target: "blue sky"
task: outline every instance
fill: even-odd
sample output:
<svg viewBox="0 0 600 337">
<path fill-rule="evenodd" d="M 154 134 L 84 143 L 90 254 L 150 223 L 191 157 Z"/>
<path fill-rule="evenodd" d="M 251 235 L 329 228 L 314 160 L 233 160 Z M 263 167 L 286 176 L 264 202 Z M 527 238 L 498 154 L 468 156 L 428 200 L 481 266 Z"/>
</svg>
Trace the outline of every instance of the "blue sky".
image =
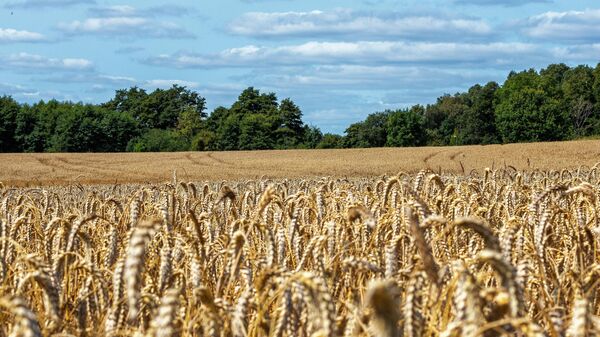
<svg viewBox="0 0 600 337">
<path fill-rule="evenodd" d="M 600 61 L 600 4 L 596 1 L 538 0 L 424 0 L 420 1 L 362 0 L 353 1 L 279 0 L 166 1 L 60 0 L 1 0 L 0 5 L 0 95 L 7 94 L 22 102 L 55 99 L 98 103 L 110 99 L 116 89 L 137 85 L 146 89 L 167 88 L 176 83 L 197 91 L 207 99 L 209 111 L 220 105 L 229 106 L 244 88 L 253 86 L 263 91 L 276 92 L 279 98 L 290 97 L 303 109 L 305 120 L 327 132 L 342 133 L 349 124 L 363 119 L 372 112 L 434 102 L 442 94 L 466 90 L 471 84 L 505 80 L 508 71 L 543 67 L 550 63 L 587 64 L 594 66 Z"/>
</svg>

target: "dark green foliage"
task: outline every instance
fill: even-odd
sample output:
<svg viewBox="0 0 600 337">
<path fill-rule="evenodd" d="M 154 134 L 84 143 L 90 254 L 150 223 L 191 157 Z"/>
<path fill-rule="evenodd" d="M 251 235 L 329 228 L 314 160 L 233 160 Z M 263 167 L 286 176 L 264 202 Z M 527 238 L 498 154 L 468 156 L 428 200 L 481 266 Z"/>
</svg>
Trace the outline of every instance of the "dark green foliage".
<svg viewBox="0 0 600 337">
<path fill-rule="evenodd" d="M 323 138 L 323 135 L 321 131 L 318 127 L 305 125 L 304 128 L 304 137 L 302 145 L 302 148 L 311 149 L 316 148 Z"/>
<path fill-rule="evenodd" d="M 138 152 L 163 152 L 186 151 L 189 149 L 189 144 L 186 140 L 173 130 L 150 129 L 141 136 L 131 140 L 127 147 L 127 151 Z"/>
<path fill-rule="evenodd" d="M 58 117 L 55 131 L 51 138 L 51 142 L 48 150 L 54 152 L 112 152 L 125 151 L 127 143 L 131 137 L 136 135 L 136 124 L 131 116 L 99 107 L 90 105 L 84 105 L 78 104 L 72 106 L 70 113 L 65 114 Z"/>
<path fill-rule="evenodd" d="M 15 137 L 16 125 L 16 119 L 19 113 L 20 107 L 16 101 L 10 97 L 6 96 L 2 96 L 0 99 L 0 152 L 16 152 L 20 151 Z"/>
<path fill-rule="evenodd" d="M 387 139 L 387 132 L 388 130 L 387 125 L 389 112 L 380 112 L 371 114 L 362 122 L 351 124 L 345 131 L 346 135 L 344 138 L 344 147 L 351 148 L 356 148 L 381 147 L 385 146 Z"/>
<path fill-rule="evenodd" d="M 488 144 L 497 143 L 499 140 L 497 133 L 495 122 L 495 113 L 494 104 L 495 94 L 499 87 L 497 83 L 493 82 L 489 82 L 484 86 L 476 85 L 470 88 L 464 98 L 468 107 L 463 114 L 458 117 L 460 128 L 459 138 L 461 144 L 467 145 L 474 144 Z"/>
<path fill-rule="evenodd" d="M 211 135 L 211 141 L 206 144 L 208 150 L 242 150 L 303 148 L 307 147 L 305 140 L 305 134 L 307 130 L 302 120 L 302 113 L 299 107 L 290 99 L 285 99 L 278 103 L 275 93 L 262 93 L 258 90 L 251 87 L 244 90 L 230 108 L 220 107 L 216 108 L 206 121 L 206 129 Z"/>
<path fill-rule="evenodd" d="M 387 123 L 387 146 L 398 147 L 421 146 L 426 144 L 426 135 L 424 125 L 424 121 L 423 108 L 420 106 L 416 106 L 408 110 L 399 110 L 390 113 Z"/>
<path fill-rule="evenodd" d="M 170 89 L 165 90 L 161 89 L 157 89 L 148 95 L 145 90 L 135 87 L 125 90 L 118 90 L 114 98 L 103 105 L 106 108 L 122 112 L 126 112 L 133 116 L 141 128 L 156 128 L 163 129 L 176 127 L 180 114 L 184 111 L 189 110 L 193 110 L 202 118 L 206 117 L 205 111 L 205 99 L 197 93 L 183 87 L 174 84 Z"/>
<path fill-rule="evenodd" d="M 503 142 L 507 143 L 512 142 L 545 141 L 567 139 L 570 134 L 570 125 L 567 125 L 564 121 L 560 107 L 557 101 L 546 96 L 542 90 L 533 88 L 524 88 L 511 94 L 496 107 L 496 123 Z"/>
<path fill-rule="evenodd" d="M 327 134 L 324 134 L 322 140 L 317 144 L 316 148 L 319 149 L 331 149 L 342 148 L 343 146 L 343 137 L 339 135 L 329 133 L 325 133 Z"/>
<path fill-rule="evenodd" d="M 274 146 L 273 142 L 274 138 L 272 133 L 273 125 L 272 117 L 262 114 L 248 114 L 242 117 L 240 124 L 240 130 L 239 143 L 237 148 L 241 150 L 257 150 L 272 149 Z"/>
<path fill-rule="evenodd" d="M 110 101 L 97 105 L 52 101 L 21 105 L 9 96 L 0 96 L 0 152 L 80 152 L 157 151 L 199 151 L 309 148 L 344 148 L 394 146 L 454 145 L 563 140 L 600 135 L 600 63 L 594 68 L 584 65 L 571 68 L 564 64 L 553 64 L 538 72 L 532 69 L 519 72 L 511 72 L 503 84 L 492 82 L 482 85 L 476 84 L 463 93 L 446 94 L 427 106 L 416 105 L 407 109 L 372 113 L 363 121 L 351 124 L 345 131 L 345 136 L 323 133 L 317 127 L 304 124 L 301 110 L 289 97 L 280 101 L 274 93 L 263 93 L 252 87 L 245 89 L 230 107 L 218 107 L 208 117 L 205 111 L 205 99 L 194 91 L 175 85 L 168 89 L 157 89 L 151 92 L 137 87 L 118 90 Z"/>
</svg>

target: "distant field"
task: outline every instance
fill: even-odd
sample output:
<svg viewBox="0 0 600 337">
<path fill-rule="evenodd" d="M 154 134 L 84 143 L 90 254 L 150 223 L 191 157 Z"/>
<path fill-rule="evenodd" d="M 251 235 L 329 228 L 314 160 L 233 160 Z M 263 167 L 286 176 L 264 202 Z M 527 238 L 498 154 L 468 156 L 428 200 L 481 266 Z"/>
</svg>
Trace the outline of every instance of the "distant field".
<svg viewBox="0 0 600 337">
<path fill-rule="evenodd" d="M 324 150 L 304 150 L 217 152 L 86 154 L 0 154 L 0 181 L 7 185 L 45 185 L 78 182 L 84 184 L 157 182 L 171 179 L 173 170 L 177 170 L 179 178 L 191 181 L 258 178 L 262 176 L 272 178 L 288 178 L 310 176 L 366 176 L 392 174 L 402 171 L 412 172 L 427 168 L 452 172 L 469 172 L 474 169 L 481 170 L 487 167 L 502 167 L 508 164 L 522 170 L 575 168 L 581 165 L 592 166 L 600 161 L 600 140 L 479 146 Z"/>
</svg>

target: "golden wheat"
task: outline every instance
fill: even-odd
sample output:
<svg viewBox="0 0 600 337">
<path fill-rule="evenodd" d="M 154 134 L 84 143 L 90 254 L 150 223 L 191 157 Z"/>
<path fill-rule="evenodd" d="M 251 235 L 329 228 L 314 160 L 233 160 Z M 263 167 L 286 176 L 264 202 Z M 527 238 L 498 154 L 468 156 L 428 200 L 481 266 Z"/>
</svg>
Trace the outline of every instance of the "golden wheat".
<svg viewBox="0 0 600 337">
<path fill-rule="evenodd" d="M 337 178 L 211 182 L 196 183 L 174 180 L 164 184 L 65 186 L 26 189 L 0 185 L 0 336 L 233 336 L 237 337 L 284 336 L 600 336 L 600 165 L 574 170 L 520 172 L 513 169 L 488 169 L 465 176 L 424 170 L 414 175 L 401 172 L 394 176 L 342 179 Z"/>
</svg>

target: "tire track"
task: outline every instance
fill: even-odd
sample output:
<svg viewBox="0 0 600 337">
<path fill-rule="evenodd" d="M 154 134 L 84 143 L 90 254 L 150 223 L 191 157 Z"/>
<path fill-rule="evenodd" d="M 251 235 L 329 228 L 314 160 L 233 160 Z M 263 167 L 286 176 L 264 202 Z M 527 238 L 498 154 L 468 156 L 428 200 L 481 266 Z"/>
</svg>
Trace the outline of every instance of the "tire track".
<svg viewBox="0 0 600 337">
<path fill-rule="evenodd" d="M 453 160 L 454 161 L 457 156 L 464 154 L 464 152 L 463 151 L 459 151 L 455 153 L 454 153 L 449 156 L 450 160 Z"/>
<path fill-rule="evenodd" d="M 207 152 L 207 157 L 215 161 L 220 164 L 227 166 L 236 166 L 235 164 L 227 162 L 221 159 L 217 158 L 213 156 L 213 153 L 209 152 L 208 154 Z"/>
<path fill-rule="evenodd" d="M 437 151 L 432 153 L 431 153 L 424 157 L 422 161 L 426 164 L 428 165 L 429 164 L 429 160 L 439 154 L 445 151 Z"/>
</svg>

